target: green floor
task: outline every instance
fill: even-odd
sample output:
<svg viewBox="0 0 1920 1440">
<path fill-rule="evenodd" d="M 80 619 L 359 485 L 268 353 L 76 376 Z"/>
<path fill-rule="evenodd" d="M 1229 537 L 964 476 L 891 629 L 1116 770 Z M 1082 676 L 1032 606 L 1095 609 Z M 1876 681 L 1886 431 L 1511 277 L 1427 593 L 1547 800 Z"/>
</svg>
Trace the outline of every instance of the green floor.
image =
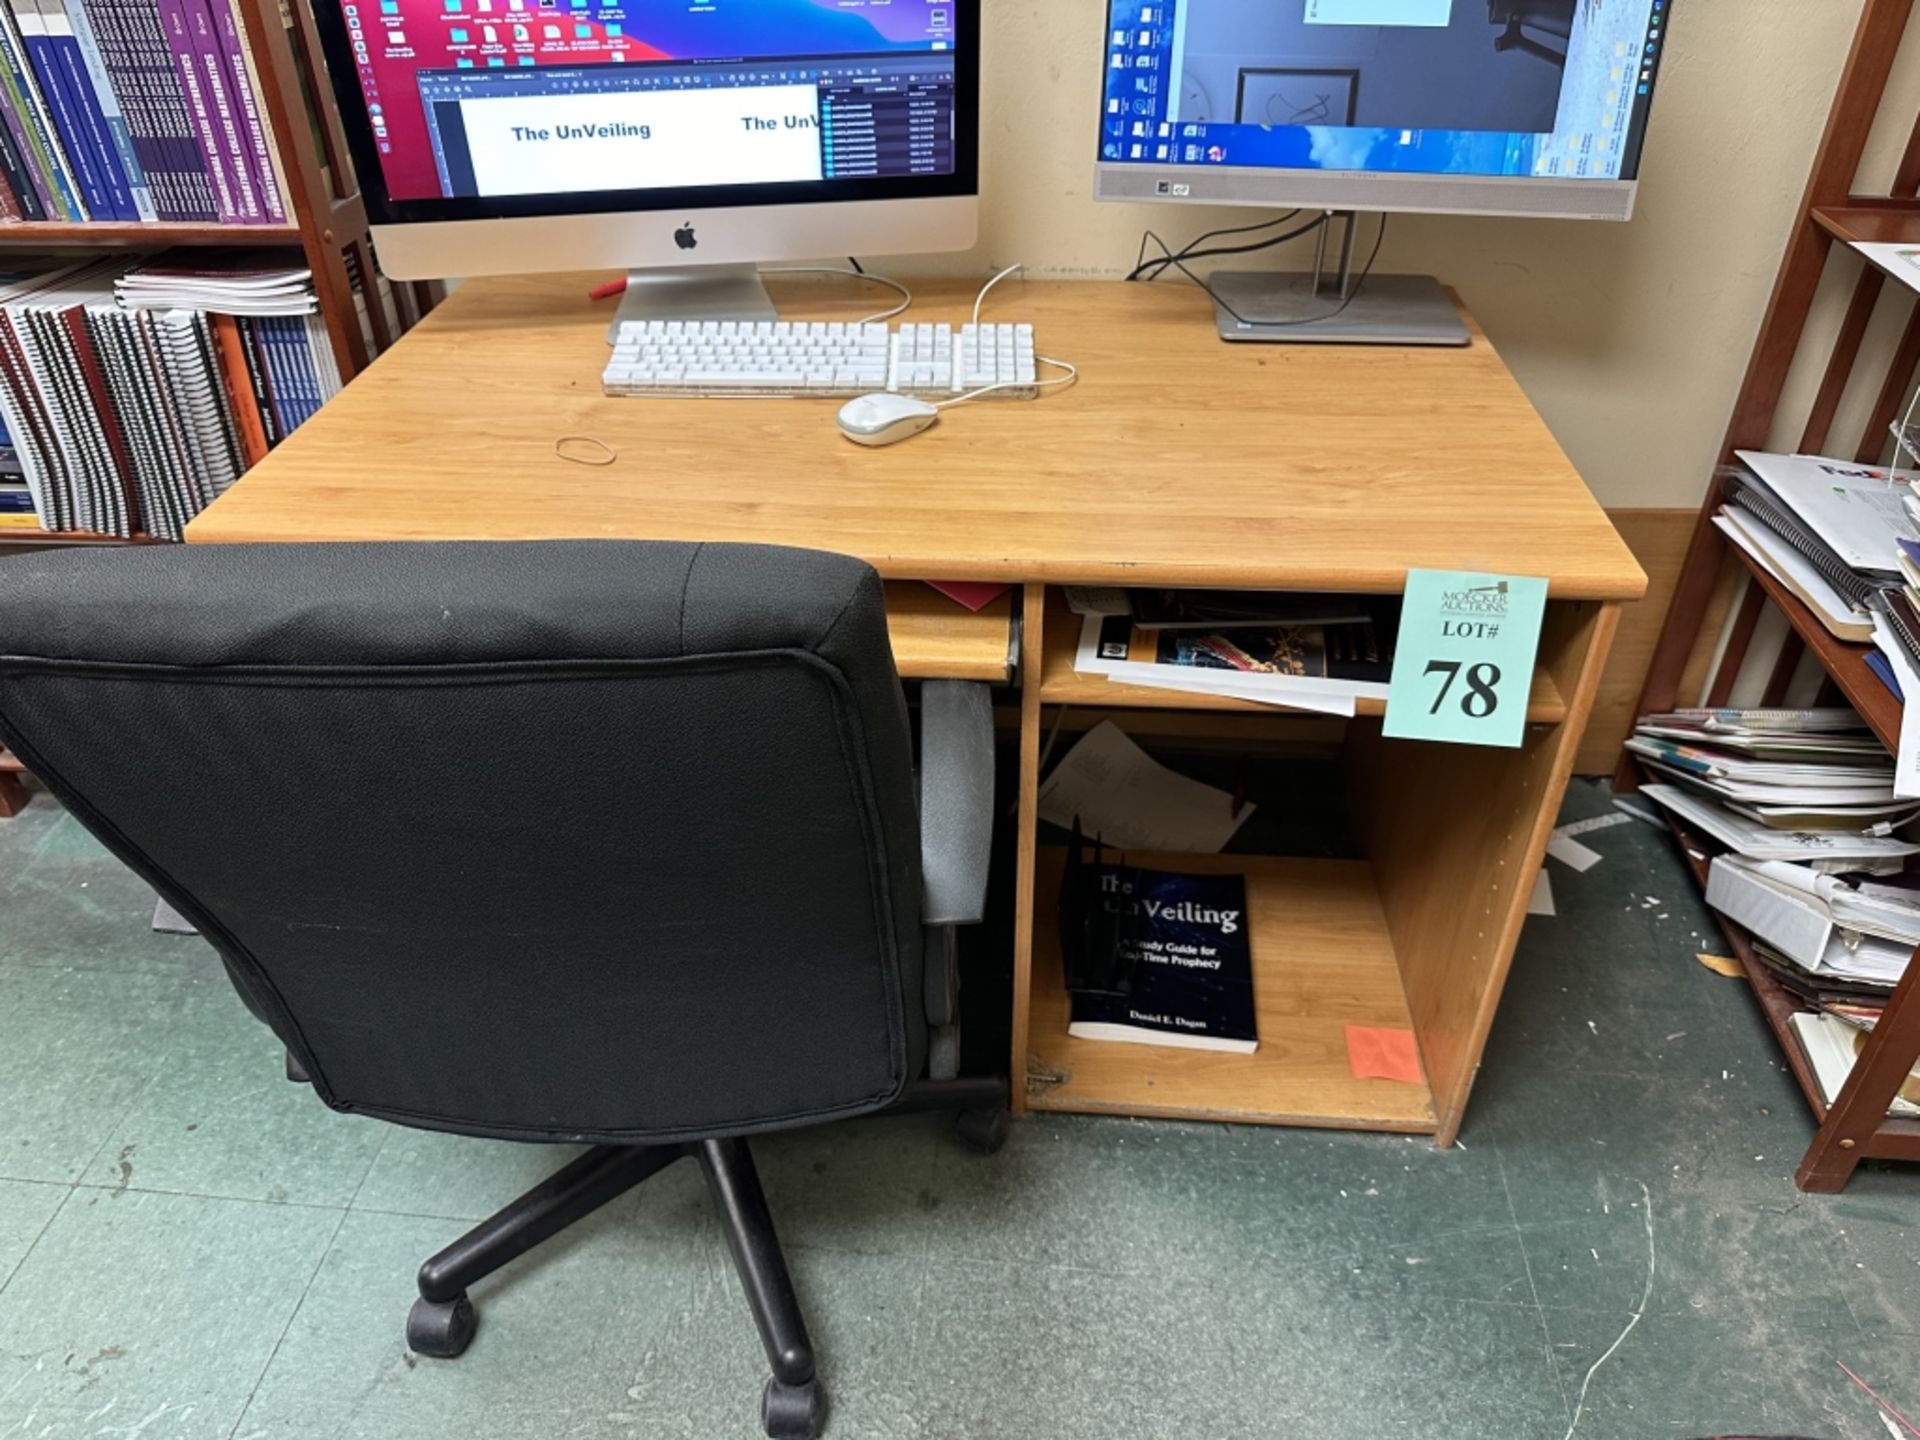
<svg viewBox="0 0 1920 1440">
<path fill-rule="evenodd" d="M 1026 1121 L 994 1160 L 961 1153 L 934 1118 L 863 1122 L 763 1142 L 760 1158 L 834 1400 L 830 1436 L 1068 1440 L 1078 1437 L 1564 1437 L 1589 1366 L 1622 1334 L 1647 1285 L 1649 1195 L 1656 1269 L 1646 1314 L 1592 1379 L 1577 1433 L 1595 1440 L 1753 1433 L 1886 1440 L 1874 1406 L 1836 1367 L 1842 1360 L 1909 1414 L 1920 1416 L 1920 1169 L 1864 1171 L 1842 1198 L 1800 1196 L 1788 1179 L 1811 1124 L 1745 992 L 1694 963 L 1711 928 L 1661 835 L 1637 822 L 1585 837 L 1605 861 L 1583 875 L 1552 866 L 1559 917 L 1530 921 L 1459 1150 L 1398 1138 L 1067 1119 Z M 149 933 L 152 896 L 44 798 L 0 829 L 0 1439 L 210 1437 L 753 1437 L 762 1369 L 755 1336 L 694 1174 L 679 1166 L 477 1292 L 483 1327 L 467 1357 L 451 1364 L 410 1357 L 401 1333 L 417 1262 L 555 1165 L 555 1151 L 418 1134 L 332 1114 L 279 1075 L 280 1056 L 198 940 Z M 1602 813 L 1606 797 L 1579 785 L 1568 815 Z"/>
</svg>

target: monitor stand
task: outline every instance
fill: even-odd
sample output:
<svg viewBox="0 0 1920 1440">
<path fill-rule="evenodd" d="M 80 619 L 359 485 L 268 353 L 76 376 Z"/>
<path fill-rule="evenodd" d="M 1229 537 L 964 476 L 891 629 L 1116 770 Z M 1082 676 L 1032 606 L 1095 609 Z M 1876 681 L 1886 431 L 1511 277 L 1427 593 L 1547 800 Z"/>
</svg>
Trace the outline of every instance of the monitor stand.
<svg viewBox="0 0 1920 1440">
<path fill-rule="evenodd" d="M 607 333 L 611 344 L 620 324 L 628 321 L 657 320 L 734 321 L 773 321 L 779 317 L 754 264 L 636 269 L 628 273 L 627 285 Z"/>
<path fill-rule="evenodd" d="M 1313 273 L 1297 274 L 1249 271 L 1214 272 L 1207 281 L 1216 298 L 1216 318 L 1221 339 L 1236 342 L 1370 344 L 1409 346 L 1466 346 L 1471 336 L 1445 289 L 1431 276 L 1355 274 L 1353 262 L 1357 224 L 1355 212 L 1337 212 L 1320 229 Z M 1336 221 L 1345 221 L 1337 270 L 1327 265 L 1328 233 Z"/>
</svg>

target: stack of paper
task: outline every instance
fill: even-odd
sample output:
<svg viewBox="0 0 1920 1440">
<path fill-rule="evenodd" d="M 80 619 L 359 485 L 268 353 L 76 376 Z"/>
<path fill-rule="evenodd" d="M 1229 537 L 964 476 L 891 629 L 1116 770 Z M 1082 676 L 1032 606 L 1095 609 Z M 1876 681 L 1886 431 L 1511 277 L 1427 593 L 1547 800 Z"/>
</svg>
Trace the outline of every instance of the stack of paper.
<svg viewBox="0 0 1920 1440">
<path fill-rule="evenodd" d="M 1739 451 L 1745 469 L 1728 479 L 1716 525 L 1766 572 L 1799 598 L 1836 637 L 1860 644 L 1873 639 L 1872 609 L 1881 592 L 1902 588 L 1896 543 L 1903 539 L 1920 543 L 1920 528 L 1904 503 L 1912 472 L 1892 471 L 1829 458 Z"/>
<path fill-rule="evenodd" d="M 1798 711 L 1685 711 L 1646 717 L 1626 744 L 1657 777 L 1729 814 L 1778 830 L 1859 833 L 1884 830 L 1920 814 L 1920 802 L 1902 798 L 1896 784 L 1896 761 L 1850 709 L 1817 709 Z"/>
<path fill-rule="evenodd" d="M 0 485 L 0 505 L 9 526 L 178 540 L 189 520 L 341 388 L 341 379 L 306 269 L 240 261 L 228 272 L 204 255 L 188 252 L 183 263 L 112 260 L 0 277 L 0 418 L 22 482 Z"/>
<path fill-rule="evenodd" d="M 1801 862 L 1821 874 L 1851 873 L 1898 874 L 1909 857 L 1920 854 L 1920 845 L 1893 836 L 1775 829 L 1752 820 L 1727 807 L 1671 784 L 1646 784 L 1640 793 L 1677 815 L 1682 822 L 1739 855 L 1758 860 Z"/>
<path fill-rule="evenodd" d="M 1230 697 L 1351 717 L 1359 698 L 1387 698 L 1399 609 L 1396 600 L 1364 596 L 1145 591 L 1125 593 L 1125 612 L 1085 614 L 1075 670 L 1132 685 Z"/>
</svg>

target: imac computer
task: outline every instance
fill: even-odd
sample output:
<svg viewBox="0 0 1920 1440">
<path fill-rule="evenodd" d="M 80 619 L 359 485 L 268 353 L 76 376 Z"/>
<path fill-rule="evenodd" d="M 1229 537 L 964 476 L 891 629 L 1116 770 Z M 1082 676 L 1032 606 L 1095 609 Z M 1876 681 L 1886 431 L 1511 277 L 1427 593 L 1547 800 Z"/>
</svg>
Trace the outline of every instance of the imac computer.
<svg viewBox="0 0 1920 1440">
<path fill-rule="evenodd" d="M 632 267 L 625 313 L 718 320 L 775 318 L 755 268 L 761 262 L 970 248 L 977 232 L 979 0 L 316 0 L 321 40 L 382 267 L 393 278 L 430 278 L 597 267 Z"/>
<path fill-rule="evenodd" d="M 1224 339 L 1464 344 L 1469 337 L 1439 284 L 1426 276 L 1355 274 L 1357 210 L 1625 220 L 1631 216 L 1645 130 L 1672 6 L 1671 0 L 1109 0 L 1096 191 L 1098 199 L 1314 209 L 1344 220 L 1337 261 L 1327 261 L 1331 222 L 1320 227 L 1314 274 L 1216 273 L 1209 279 Z"/>
</svg>

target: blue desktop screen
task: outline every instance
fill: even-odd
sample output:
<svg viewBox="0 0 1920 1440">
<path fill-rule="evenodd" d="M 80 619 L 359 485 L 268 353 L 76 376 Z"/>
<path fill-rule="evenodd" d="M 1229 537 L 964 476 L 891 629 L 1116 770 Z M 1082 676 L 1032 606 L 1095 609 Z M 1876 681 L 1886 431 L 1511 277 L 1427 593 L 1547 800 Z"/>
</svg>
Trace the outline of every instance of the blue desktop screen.
<svg viewBox="0 0 1920 1440">
<path fill-rule="evenodd" d="M 1672 0 L 1109 0 L 1101 153 L 1105 163 L 1620 180 L 1634 178 Z"/>
</svg>

